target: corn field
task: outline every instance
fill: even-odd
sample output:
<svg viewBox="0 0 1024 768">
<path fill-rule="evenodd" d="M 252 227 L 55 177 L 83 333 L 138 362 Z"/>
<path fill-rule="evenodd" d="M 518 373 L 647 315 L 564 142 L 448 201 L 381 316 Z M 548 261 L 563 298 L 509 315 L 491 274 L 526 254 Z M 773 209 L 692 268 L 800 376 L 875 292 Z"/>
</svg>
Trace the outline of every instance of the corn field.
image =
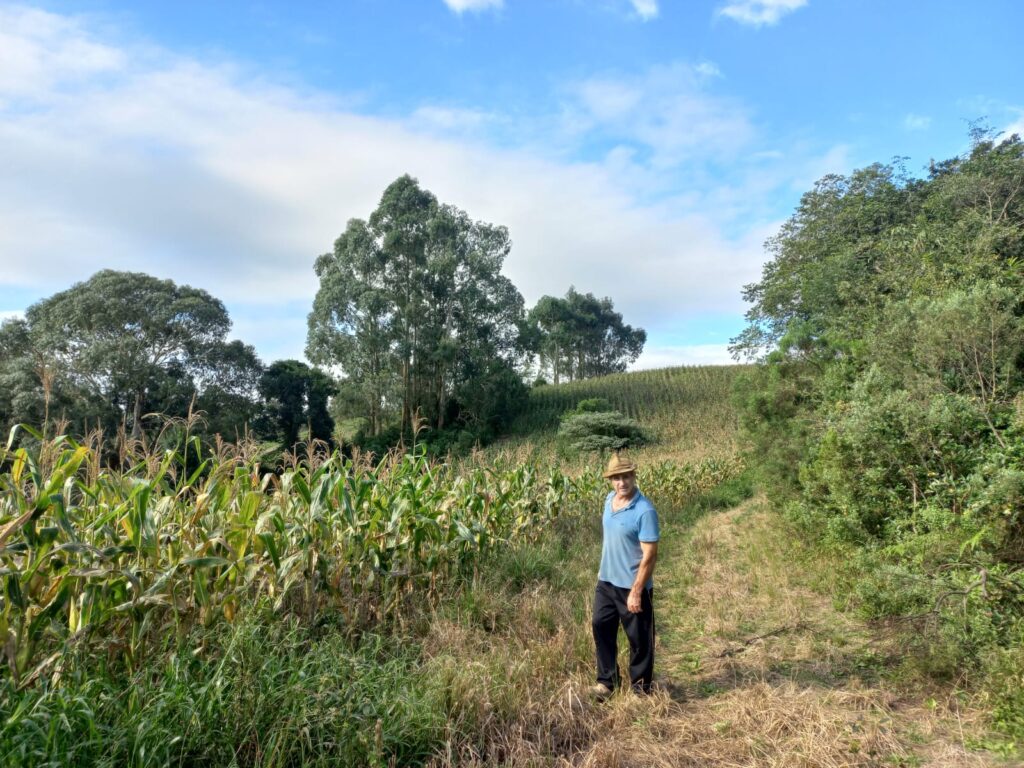
<svg viewBox="0 0 1024 768">
<path fill-rule="evenodd" d="M 40 678 L 58 682 L 66 658 L 81 644 L 106 653 L 131 672 L 170 637 L 183 640 L 215 622 L 234 622 L 253 610 L 286 614 L 311 623 L 328 614 L 355 630 L 399 621 L 430 606 L 473 575 L 485 557 L 499 548 L 536 541 L 556 517 L 596 513 L 607 486 L 596 469 L 572 477 L 554 465 L 499 460 L 489 465 L 435 463 L 416 451 L 392 455 L 374 466 L 335 455 L 312 456 L 279 473 L 265 471 L 254 459 L 206 450 L 195 437 L 180 449 L 138 456 L 118 470 L 102 467 L 95 450 L 62 436 L 48 441 L 22 430 L 21 447 L 10 444 L 0 457 L 0 631 L 7 672 L 16 686 L 27 687 Z M 646 493 L 673 504 L 713 487 L 740 470 L 736 459 L 709 459 L 694 465 L 656 464 L 642 471 L 640 481 Z"/>
<path fill-rule="evenodd" d="M 544 430 L 552 430 L 558 427 L 560 417 L 582 400 L 592 398 L 604 398 L 618 411 L 641 422 L 663 416 L 673 417 L 680 411 L 696 407 L 720 406 L 730 411 L 729 401 L 733 381 L 741 366 L 685 366 L 617 374 L 552 386 L 540 386 L 531 390 L 529 405 L 526 412 L 516 423 L 516 430 L 524 434 Z"/>
</svg>

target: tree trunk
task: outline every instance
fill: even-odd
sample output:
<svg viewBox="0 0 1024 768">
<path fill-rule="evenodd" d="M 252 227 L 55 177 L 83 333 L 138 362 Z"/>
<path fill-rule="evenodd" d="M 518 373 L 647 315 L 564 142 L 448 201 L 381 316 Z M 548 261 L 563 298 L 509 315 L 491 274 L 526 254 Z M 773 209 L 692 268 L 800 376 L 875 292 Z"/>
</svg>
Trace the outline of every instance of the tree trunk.
<svg viewBox="0 0 1024 768">
<path fill-rule="evenodd" d="M 436 383 L 437 387 L 437 407 L 438 411 L 437 416 L 437 428 L 439 431 L 443 429 L 444 425 L 445 395 L 444 397 L 444 380 L 443 373 L 437 377 Z"/>
<path fill-rule="evenodd" d="M 144 390 L 138 390 L 136 394 L 133 412 L 133 419 L 131 437 L 134 439 L 140 439 L 142 435 L 141 421 Z"/>
<path fill-rule="evenodd" d="M 411 422 L 411 415 L 410 408 L 411 402 L 410 361 L 407 354 L 404 362 L 403 369 L 403 392 L 401 418 L 401 430 L 404 435 Z"/>
</svg>

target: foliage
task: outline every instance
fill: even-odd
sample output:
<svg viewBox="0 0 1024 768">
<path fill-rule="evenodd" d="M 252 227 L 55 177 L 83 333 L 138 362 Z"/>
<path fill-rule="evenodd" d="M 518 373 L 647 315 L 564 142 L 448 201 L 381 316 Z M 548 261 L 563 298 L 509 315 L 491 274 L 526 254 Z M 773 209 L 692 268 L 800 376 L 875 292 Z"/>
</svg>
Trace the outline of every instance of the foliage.
<svg viewBox="0 0 1024 768">
<path fill-rule="evenodd" d="M 499 596 L 495 584 L 530 590 L 517 621 L 543 622 L 534 580 L 548 578 L 564 585 L 573 579 L 552 532 L 580 540 L 607 485 L 594 469 L 571 477 L 557 467 L 505 457 L 483 464 L 435 464 L 416 454 L 392 456 L 374 466 L 318 455 L 274 475 L 220 445 L 216 455 L 196 439 L 167 453 L 136 454 L 115 470 L 103 467 L 90 449 L 65 438 L 42 440 L 38 434 L 0 457 L 0 556 L 3 566 L 0 618 L 9 655 L 0 676 L 0 765 L 115 765 L 230 764 L 258 766 L 423 764 L 451 747 L 468 750 L 504 742 L 509 728 L 551 708 L 522 706 L 537 685 L 532 664 L 500 664 L 492 678 L 486 649 L 474 647 L 474 665 L 465 664 L 466 648 L 458 644 L 424 652 L 405 633 L 421 631 L 435 608 L 491 629 L 521 609 L 519 595 Z M 708 459 L 695 464 L 653 463 L 641 467 L 640 484 L 666 505 L 687 503 L 742 471 L 733 459 Z M 556 672 L 568 674 L 578 662 L 559 653 Z M 508 600 L 509 610 L 495 611 L 496 600 Z M 551 732 L 539 721 L 542 739 Z"/>
<path fill-rule="evenodd" d="M 15 691 L 10 678 L 0 679 L 0 766 L 121 766 L 212 765 L 277 766 L 387 765 L 386 754 L 402 765 L 422 764 L 441 745 L 446 730 L 438 687 L 415 665 L 415 652 L 370 636 L 356 646 L 339 633 L 314 633 L 293 622 L 276 622 L 261 616 L 207 630 L 190 639 L 201 653 L 173 653 L 173 646 L 144 666 L 146 674 L 131 676 L 105 669 L 100 656 L 80 660 L 78 674 L 64 682 L 50 681 L 24 691 Z"/>
<path fill-rule="evenodd" d="M 6 454 L 0 482 L 0 552 L 5 574 L 0 629 L 8 650 L 9 672 L 18 684 L 48 672 L 57 659 L 47 653 L 81 634 L 122 636 L 125 662 L 132 669 L 162 635 L 239 617 L 266 601 L 279 611 L 310 618 L 329 605 L 354 629 L 401 615 L 411 604 L 434 601 L 450 583 L 472 572 L 481 557 L 513 540 L 532 540 L 576 493 L 576 483 L 556 471 L 520 466 L 497 472 L 476 468 L 462 474 L 417 455 L 391 456 L 377 465 L 361 467 L 337 455 L 267 476 L 246 456 L 196 459 L 201 447 L 196 440 L 177 451 L 143 457 L 120 472 L 102 469 L 89 449 L 64 437 L 35 447 L 22 446 Z"/>
<path fill-rule="evenodd" d="M 209 407 L 215 418 L 214 429 L 232 437 L 245 431 L 245 422 L 254 415 L 255 385 L 262 368 L 251 347 L 225 339 L 231 322 L 222 303 L 204 291 L 142 274 L 105 270 L 27 308 L 24 320 L 6 321 L 0 329 L 0 380 L 6 386 L 0 407 L 6 430 L 19 421 L 30 421 L 48 429 L 55 420 L 73 421 L 76 431 L 83 435 L 98 426 L 111 433 L 124 423 L 136 439 L 143 435 L 145 414 L 156 411 L 175 416 L 186 416 L 196 405 Z"/>
<path fill-rule="evenodd" d="M 565 413 L 579 407 L 580 402 L 597 399 L 609 404 L 609 410 L 616 410 L 635 420 L 669 419 L 676 421 L 680 411 L 696 405 L 705 410 L 722 408 L 731 412 L 729 393 L 740 366 L 697 366 L 638 371 L 605 376 L 531 389 L 526 409 L 513 423 L 512 430 L 518 434 L 534 434 L 557 430 Z M 696 412 L 691 418 L 698 419 Z"/>
<path fill-rule="evenodd" d="M 937 659 L 932 670 L 950 673 L 1018 641 L 1024 606 L 1024 424 L 1020 416 L 1024 393 L 1024 271 L 1024 144 L 1015 136 L 1000 142 L 976 134 L 973 149 L 963 157 L 933 165 L 926 179 L 911 179 L 897 166 L 874 165 L 846 177 L 828 176 L 804 196 L 796 213 L 767 245 L 773 256 L 759 282 L 747 287 L 749 327 L 734 343 L 737 354 L 764 355 L 762 365 L 743 380 L 736 393 L 752 448 L 775 497 L 814 539 L 846 552 L 860 575 L 856 590 L 862 610 L 875 617 L 899 615 L 921 621 L 931 630 L 917 635 L 920 655 Z"/>
<path fill-rule="evenodd" d="M 571 287 L 564 298 L 543 296 L 529 313 L 528 323 L 533 344 L 539 356 L 541 372 L 550 370 L 554 384 L 560 383 L 563 377 L 570 381 L 625 371 L 627 365 L 635 361 L 642 351 L 646 338 L 646 332 L 623 323 L 622 314 L 615 312 L 610 298 L 597 299 L 592 293 L 581 294 Z"/>
<path fill-rule="evenodd" d="M 563 420 L 559 430 L 559 437 L 575 450 L 584 451 L 606 452 L 641 446 L 651 441 L 651 436 L 634 420 L 624 416 L 617 411 L 570 413 Z"/>
<path fill-rule="evenodd" d="M 264 404 L 262 417 L 265 421 L 264 432 L 281 442 L 286 450 L 292 449 L 298 441 L 303 427 L 307 428 L 307 439 L 332 443 L 334 422 L 328 410 L 328 398 L 337 391 L 337 387 L 329 376 L 297 360 L 274 361 L 265 371 L 258 385 Z"/>
<path fill-rule="evenodd" d="M 566 412 L 565 416 L 574 415 L 578 415 L 586 413 L 592 413 L 609 412 L 615 410 L 607 399 L 600 397 L 581 399 L 572 410 Z"/>
<path fill-rule="evenodd" d="M 411 431 L 414 418 L 421 418 L 437 429 L 444 429 L 453 399 L 458 400 L 470 420 L 489 421 L 488 411 L 503 406 L 468 402 L 467 393 L 477 391 L 474 381 L 493 382 L 495 366 L 511 366 L 521 357 L 520 334 L 523 317 L 523 298 L 500 269 L 511 247 L 506 228 L 470 220 L 466 212 L 442 203 L 407 175 L 390 184 L 368 221 L 352 219 L 330 253 L 318 257 L 315 268 L 320 284 L 309 319 L 307 354 L 315 363 L 340 366 L 345 376 L 345 385 L 359 393 L 371 436 L 383 432 L 395 406 L 402 434 Z"/>
</svg>

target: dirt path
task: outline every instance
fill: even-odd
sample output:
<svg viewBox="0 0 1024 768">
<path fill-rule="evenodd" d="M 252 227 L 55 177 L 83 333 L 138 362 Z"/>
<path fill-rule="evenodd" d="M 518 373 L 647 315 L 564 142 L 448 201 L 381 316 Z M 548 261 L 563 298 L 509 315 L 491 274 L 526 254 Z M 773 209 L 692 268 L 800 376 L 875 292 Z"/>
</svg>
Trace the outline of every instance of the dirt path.
<svg viewBox="0 0 1024 768">
<path fill-rule="evenodd" d="M 947 690 L 921 691 L 893 681 L 900 649 L 896 641 L 836 610 L 811 583 L 829 577 L 827 566 L 807 567 L 762 502 L 754 500 L 731 510 L 705 516 L 689 531 L 667 524 L 659 557 L 656 598 L 659 639 L 658 673 L 663 689 L 649 700 L 622 694 L 608 703 L 601 729 L 608 734 L 572 763 L 585 766 L 921 766 L 966 768 L 1016 765 L 969 746 L 983 733 L 978 716 Z"/>
</svg>

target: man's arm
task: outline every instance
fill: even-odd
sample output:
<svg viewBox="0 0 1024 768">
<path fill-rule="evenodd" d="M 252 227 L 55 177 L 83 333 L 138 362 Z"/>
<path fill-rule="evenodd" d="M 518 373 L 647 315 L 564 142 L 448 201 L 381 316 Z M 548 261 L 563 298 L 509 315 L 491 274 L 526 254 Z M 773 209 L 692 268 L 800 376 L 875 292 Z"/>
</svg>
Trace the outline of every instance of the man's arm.
<svg viewBox="0 0 1024 768">
<path fill-rule="evenodd" d="M 657 542 L 640 542 L 642 557 L 634 583 L 631 588 L 627 601 L 627 609 L 633 613 L 641 613 L 641 596 L 643 590 L 653 574 L 657 556 Z"/>
</svg>

